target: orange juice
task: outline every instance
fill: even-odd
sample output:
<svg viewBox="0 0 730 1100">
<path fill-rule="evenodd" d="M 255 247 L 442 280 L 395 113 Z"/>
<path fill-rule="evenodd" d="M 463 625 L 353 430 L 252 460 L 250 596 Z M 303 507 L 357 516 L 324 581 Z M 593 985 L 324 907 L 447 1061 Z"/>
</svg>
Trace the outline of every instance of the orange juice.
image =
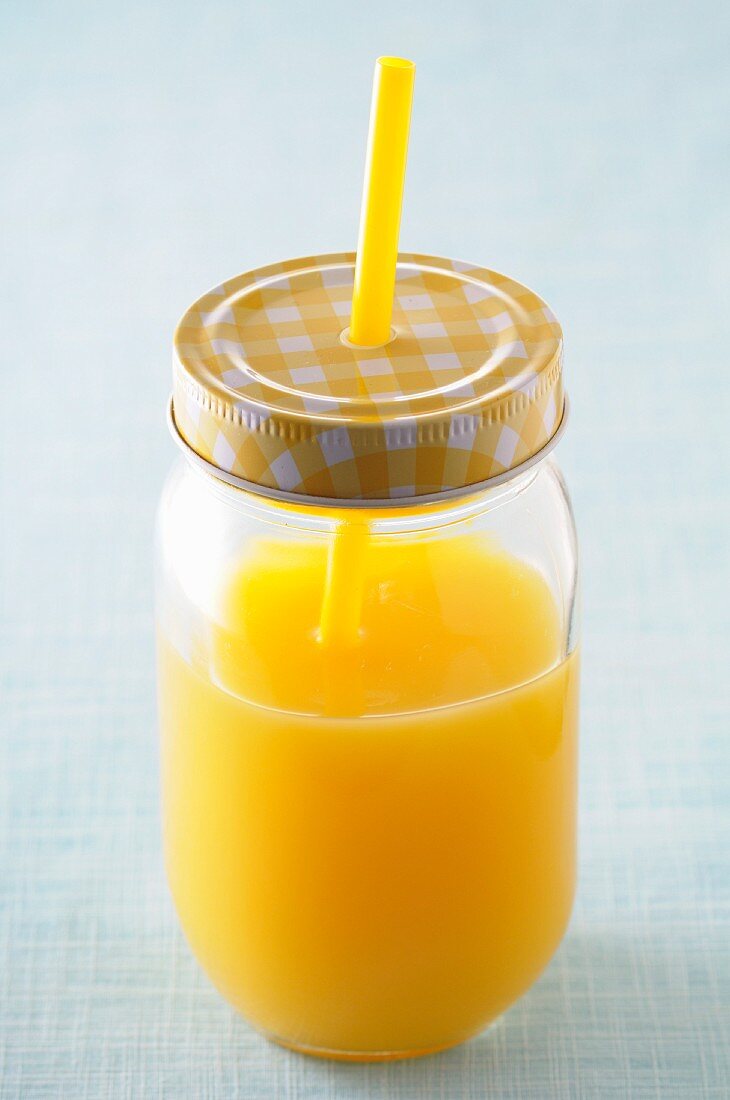
<svg viewBox="0 0 730 1100">
<path fill-rule="evenodd" d="M 285 1043 L 314 1053 L 365 1058 L 423 1053 L 462 1041 L 485 1027 L 531 984 L 550 958 L 565 929 L 574 892 L 578 659 L 565 653 L 565 624 L 544 574 L 480 534 L 438 539 L 373 539 L 359 554 L 350 580 L 357 591 L 355 636 L 322 639 L 321 620 L 327 573 L 327 545 L 255 539 L 222 583 L 213 608 L 201 617 L 185 657 L 161 629 L 159 647 L 165 852 L 172 892 L 188 941 L 213 982 L 256 1028 Z"/>
</svg>

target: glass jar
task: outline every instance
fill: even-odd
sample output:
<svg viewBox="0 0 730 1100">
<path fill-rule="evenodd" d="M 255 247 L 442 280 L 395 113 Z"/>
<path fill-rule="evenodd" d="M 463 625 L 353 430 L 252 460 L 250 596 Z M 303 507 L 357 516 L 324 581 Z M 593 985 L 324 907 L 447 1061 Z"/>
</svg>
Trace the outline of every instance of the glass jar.
<svg viewBox="0 0 730 1100">
<path fill-rule="evenodd" d="M 493 489 L 442 505 L 357 511 L 366 527 L 364 544 L 353 547 L 360 616 L 355 642 L 329 649 L 319 637 L 328 568 L 349 528 L 337 510 L 277 503 L 224 484 L 181 457 L 166 485 L 158 522 L 158 629 L 165 857 L 175 903 L 190 946 L 214 983 L 254 1026 L 280 1042 L 308 1051 L 354 1057 L 423 1053 L 460 1042 L 484 1028 L 535 980 L 557 947 L 568 921 L 575 882 L 576 749 L 578 688 L 576 542 L 563 480 L 550 460 Z"/>
<path fill-rule="evenodd" d="M 292 293 L 310 309 L 309 284 L 293 289 L 289 271 L 273 308 L 265 298 L 243 308 L 238 286 L 218 288 L 180 329 L 172 428 L 183 450 L 164 491 L 157 524 L 157 611 L 165 862 L 177 910 L 192 950 L 216 986 L 255 1027 L 275 1041 L 315 1055 L 363 1060 L 421 1055 L 469 1039 L 531 986 L 558 946 L 570 915 L 575 879 L 578 708 L 577 542 L 567 492 L 549 453 L 565 421 L 555 324 L 520 292 L 519 341 L 487 346 L 495 370 L 505 373 L 506 345 L 521 372 L 509 381 L 506 404 L 443 434 L 418 427 L 364 438 L 337 436 L 340 465 L 357 454 L 357 487 L 378 496 L 382 471 L 377 437 L 386 449 L 392 500 L 347 493 L 353 469 L 311 472 L 315 437 L 287 428 L 272 441 L 264 420 L 240 417 L 246 324 L 262 344 L 261 309 L 290 323 Z M 403 482 L 417 476 L 447 479 L 451 462 L 495 449 L 497 471 L 480 485 L 413 486 Z M 276 445 L 284 459 L 269 457 L 266 470 L 291 479 L 292 468 L 306 469 L 310 480 L 296 486 L 253 485 L 248 448 Z M 438 272 L 429 296 L 463 335 L 455 303 L 466 281 L 460 267 L 455 288 Z M 219 369 L 239 405 L 211 399 L 210 348 L 227 359 Z M 360 361 L 355 401 L 382 360 Z M 323 501 L 315 492 L 332 476 L 342 495 Z M 288 377 L 317 381 L 311 365 L 291 367 Z M 480 329 L 501 336 L 492 304 Z M 396 330 L 411 358 L 407 323 L 396 314 Z M 190 356 L 205 387 L 191 386 Z M 502 293 L 501 277 L 490 275 L 492 296 Z M 532 438 L 532 454 L 520 455 L 520 441 Z M 232 317 L 242 352 L 232 351 Z"/>
</svg>

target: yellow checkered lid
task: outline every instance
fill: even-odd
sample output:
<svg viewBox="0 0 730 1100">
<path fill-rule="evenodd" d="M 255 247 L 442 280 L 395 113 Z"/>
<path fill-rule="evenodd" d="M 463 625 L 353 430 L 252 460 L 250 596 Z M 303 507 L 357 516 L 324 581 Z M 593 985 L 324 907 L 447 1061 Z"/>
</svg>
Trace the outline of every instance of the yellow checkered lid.
<svg viewBox="0 0 730 1100">
<path fill-rule="evenodd" d="M 196 454 L 228 476 L 268 493 L 342 500 L 402 500 L 476 486 L 525 463 L 547 446 L 558 430 L 564 413 L 561 327 L 537 294 L 503 275 L 465 263 L 425 255 L 399 254 L 391 342 L 379 348 L 354 347 L 347 339 L 356 255 L 344 252 L 292 260 L 247 272 L 206 293 L 184 314 L 175 336 L 173 415 L 176 431 Z"/>
</svg>

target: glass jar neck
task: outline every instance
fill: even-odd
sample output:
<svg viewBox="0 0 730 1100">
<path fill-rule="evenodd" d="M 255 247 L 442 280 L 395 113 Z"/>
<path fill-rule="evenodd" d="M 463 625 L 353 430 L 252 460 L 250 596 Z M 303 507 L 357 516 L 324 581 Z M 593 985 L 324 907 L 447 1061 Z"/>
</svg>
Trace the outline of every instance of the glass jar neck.
<svg viewBox="0 0 730 1100">
<path fill-rule="evenodd" d="M 465 491 L 463 495 L 419 503 L 376 505 L 341 506 L 310 502 L 303 498 L 301 503 L 277 500 L 230 484 L 215 477 L 185 456 L 184 460 L 190 474 L 227 506 L 246 513 L 250 518 L 264 523 L 320 532 L 332 531 L 345 522 L 355 525 L 366 524 L 372 533 L 393 534 L 440 528 L 467 520 L 505 505 L 526 489 L 550 460 L 548 456 L 538 463 L 493 487 L 486 486 L 475 492 Z"/>
</svg>

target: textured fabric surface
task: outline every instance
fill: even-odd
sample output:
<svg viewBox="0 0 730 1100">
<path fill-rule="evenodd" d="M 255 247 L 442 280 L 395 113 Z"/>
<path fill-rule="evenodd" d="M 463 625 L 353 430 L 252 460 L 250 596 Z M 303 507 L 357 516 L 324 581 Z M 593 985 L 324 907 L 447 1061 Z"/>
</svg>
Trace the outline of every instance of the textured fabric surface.
<svg viewBox="0 0 730 1100">
<path fill-rule="evenodd" d="M 730 998 L 728 568 L 728 309 L 719 289 L 728 273 L 724 127 L 728 106 L 726 6 L 710 2 L 523 5 L 374 3 L 361 10 L 342 4 L 20 4 L 2 5 L 2 345 L 0 536 L 2 541 L 0 811 L 0 1097 L 4 1100 L 261 1100 L 390 1100 L 725 1097 L 728 1092 L 728 1020 Z M 372 60 L 387 49 L 412 55 L 419 62 L 402 246 L 476 260 L 538 288 L 564 324 L 572 422 L 558 456 L 572 488 L 583 552 L 585 604 L 579 894 L 569 934 L 545 975 L 493 1030 L 463 1048 L 418 1062 L 370 1067 L 318 1063 L 271 1047 L 249 1031 L 205 981 L 182 940 L 163 878 L 160 853 L 151 614 L 151 540 L 155 499 L 173 452 L 164 428 L 173 324 L 194 296 L 235 272 L 286 257 L 351 246 L 355 240 Z"/>
</svg>

